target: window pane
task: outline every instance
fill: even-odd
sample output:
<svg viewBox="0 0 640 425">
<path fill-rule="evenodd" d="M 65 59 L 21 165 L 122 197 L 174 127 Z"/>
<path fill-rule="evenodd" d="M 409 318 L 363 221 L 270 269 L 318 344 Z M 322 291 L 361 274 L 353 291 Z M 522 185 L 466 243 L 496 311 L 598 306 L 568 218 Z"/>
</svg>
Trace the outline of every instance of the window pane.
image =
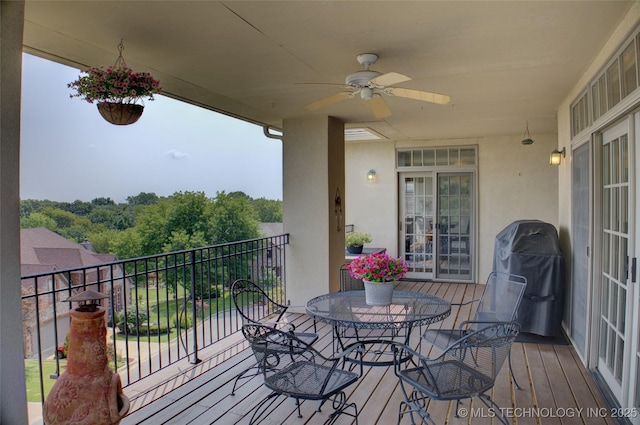
<svg viewBox="0 0 640 425">
<path fill-rule="evenodd" d="M 619 139 L 614 139 L 609 145 L 611 146 L 610 150 L 611 156 L 611 183 L 616 183 L 620 182 L 620 172 L 621 166 L 620 168 L 619 145 Z"/>
<path fill-rule="evenodd" d="M 475 165 L 475 149 L 467 149 L 463 148 L 461 149 L 460 150 L 460 164 L 463 165 Z"/>
<path fill-rule="evenodd" d="M 411 164 L 411 152 L 409 151 L 398 151 L 398 167 L 403 167 L 412 165 Z"/>
<path fill-rule="evenodd" d="M 602 160 L 603 170 L 602 168 L 603 184 L 606 184 L 604 185 L 610 184 L 611 179 L 610 178 L 610 171 L 609 148 L 609 144 L 603 146 L 603 155 Z"/>
<path fill-rule="evenodd" d="M 606 78 L 606 74 L 604 74 L 600 77 L 598 86 L 599 86 L 600 111 L 600 115 L 602 115 L 608 110 L 607 103 L 607 99 Z"/>
<path fill-rule="evenodd" d="M 578 134 L 580 130 L 579 125 L 579 120 L 578 115 L 579 117 L 578 110 L 578 106 L 577 104 L 572 107 L 571 126 L 572 132 L 572 136 Z"/>
<path fill-rule="evenodd" d="M 604 230 L 611 230 L 610 216 L 611 202 L 611 189 L 606 187 L 603 191 L 603 197 L 602 201 L 603 203 L 602 207 L 602 211 L 603 219 L 602 217 L 603 225 Z"/>
<path fill-rule="evenodd" d="M 623 77 L 622 84 L 623 88 L 622 97 L 624 98 L 637 88 L 637 72 L 636 65 L 637 63 L 636 58 L 635 45 L 633 40 L 624 50 L 621 55 L 622 69 Z"/>
<path fill-rule="evenodd" d="M 433 149 L 427 149 L 423 150 L 423 156 L 424 166 L 434 166 L 435 164 L 435 153 Z"/>
<path fill-rule="evenodd" d="M 417 166 L 419 167 L 423 165 L 422 158 L 422 151 L 420 150 L 415 150 L 411 152 L 413 157 L 412 160 L 412 164 L 413 166 Z"/>
<path fill-rule="evenodd" d="M 617 104 L 621 100 L 620 75 L 619 65 L 619 61 L 616 59 L 606 71 L 607 83 L 608 107 L 610 109 Z"/>
<path fill-rule="evenodd" d="M 600 108 L 599 85 L 599 81 L 597 81 L 593 84 L 592 89 L 592 95 L 593 117 L 594 121 L 598 118 L 599 118 L 601 114 L 600 112 Z"/>
<path fill-rule="evenodd" d="M 449 149 L 449 165 L 460 165 L 459 150 L 458 148 L 453 148 Z"/>
<path fill-rule="evenodd" d="M 448 149 L 437 149 L 436 152 L 436 165 L 441 166 L 445 166 L 449 164 L 448 155 Z"/>
<path fill-rule="evenodd" d="M 627 135 L 623 135 L 620 139 L 620 152 L 621 182 L 628 182 L 629 178 L 628 155 L 628 150 Z"/>
<path fill-rule="evenodd" d="M 582 123 L 580 131 L 584 129 L 590 125 L 589 113 L 588 100 L 588 95 L 589 94 L 585 93 L 582 98 L 580 102 L 580 106 L 581 120 Z"/>
</svg>

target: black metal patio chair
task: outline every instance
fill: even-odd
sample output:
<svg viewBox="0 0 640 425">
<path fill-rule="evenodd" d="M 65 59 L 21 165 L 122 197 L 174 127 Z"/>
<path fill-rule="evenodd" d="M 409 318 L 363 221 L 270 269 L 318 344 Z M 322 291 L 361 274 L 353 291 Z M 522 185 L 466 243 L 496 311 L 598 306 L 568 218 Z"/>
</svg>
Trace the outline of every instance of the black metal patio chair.
<svg viewBox="0 0 640 425">
<path fill-rule="evenodd" d="M 336 357 L 328 358 L 317 351 L 310 345 L 288 332 L 281 331 L 270 326 L 255 324 L 244 324 L 242 330 L 256 358 L 259 368 L 264 378 L 264 385 L 273 391 L 257 405 L 249 423 L 256 423 L 268 410 L 280 395 L 295 398 L 299 417 L 303 417 L 300 408 L 301 400 L 317 400 L 322 401 L 316 411 L 320 412 L 325 401 L 332 400 L 333 411 L 324 423 L 333 424 L 341 414 L 353 417 L 358 424 L 358 410 L 355 403 L 348 403 L 344 389 L 357 381 L 363 372 L 362 349 L 360 344 L 355 344 Z M 359 366 L 345 361 L 348 354 L 360 353 Z"/>
<path fill-rule="evenodd" d="M 466 334 L 476 331 L 486 323 L 501 322 L 510 322 L 516 320 L 518 309 L 527 285 L 527 279 L 522 276 L 498 272 L 494 271 L 489 275 L 481 298 L 464 303 L 452 304 L 452 306 L 461 306 L 473 303 L 479 303 L 472 320 L 464 321 L 455 329 L 427 329 L 423 334 L 423 339 L 437 348 L 443 350 Z M 516 387 L 520 387 L 514 376 L 509 355 L 509 368 Z"/>
<path fill-rule="evenodd" d="M 398 414 L 398 424 L 404 415 L 409 413 L 411 417 L 411 424 L 415 424 L 414 414 L 417 414 L 421 421 L 433 425 L 437 425 L 427 411 L 430 400 L 458 401 L 477 397 L 496 414 L 496 416 L 504 425 L 508 425 L 507 419 L 499 414 L 503 411 L 491 398 L 489 393 L 519 331 L 520 327 L 516 322 L 502 322 L 491 324 L 486 324 L 481 328 L 465 335 L 448 347 L 445 351 L 435 358 L 428 358 L 407 346 L 398 344 L 394 346 L 394 372 L 399 379 L 404 398 L 399 407 Z M 458 407 L 456 403 L 456 416 Z"/>
<path fill-rule="evenodd" d="M 301 340 L 309 344 L 313 344 L 318 338 L 318 333 L 312 333 L 296 332 L 294 324 L 283 320 L 283 317 L 289 307 L 273 300 L 265 291 L 252 281 L 245 279 L 239 279 L 234 282 L 231 287 L 231 296 L 237 312 L 241 317 L 244 324 L 262 324 L 292 333 Z M 235 379 L 231 394 L 234 395 L 239 380 L 245 377 L 251 377 L 261 373 L 257 364 L 240 373 Z M 247 373 L 255 368 L 255 373 L 247 375 Z"/>
</svg>

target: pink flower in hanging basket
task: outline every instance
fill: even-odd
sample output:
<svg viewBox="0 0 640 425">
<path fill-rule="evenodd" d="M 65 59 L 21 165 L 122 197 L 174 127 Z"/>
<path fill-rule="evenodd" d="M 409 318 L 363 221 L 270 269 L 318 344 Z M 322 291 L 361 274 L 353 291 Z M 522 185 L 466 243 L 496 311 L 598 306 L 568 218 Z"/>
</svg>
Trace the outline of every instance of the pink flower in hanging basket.
<svg viewBox="0 0 640 425">
<path fill-rule="evenodd" d="M 75 81 L 68 84 L 69 88 L 76 91 L 69 96 L 81 98 L 90 103 L 94 102 L 133 103 L 143 98 L 154 100 L 153 95 L 161 93 L 160 82 L 154 79 L 150 72 L 135 72 L 124 63 L 118 63 L 107 68 L 101 67 L 90 67 Z"/>
</svg>

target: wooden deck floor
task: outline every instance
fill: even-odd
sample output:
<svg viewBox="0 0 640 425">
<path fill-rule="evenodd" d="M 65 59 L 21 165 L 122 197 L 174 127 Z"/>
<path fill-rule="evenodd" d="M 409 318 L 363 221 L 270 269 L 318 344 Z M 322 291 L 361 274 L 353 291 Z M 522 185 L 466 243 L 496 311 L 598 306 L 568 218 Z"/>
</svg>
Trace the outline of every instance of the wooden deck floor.
<svg viewBox="0 0 640 425">
<path fill-rule="evenodd" d="M 229 395 L 235 376 L 241 371 L 253 364 L 252 355 L 240 334 L 219 343 L 200 355 L 202 362 L 195 365 L 186 362 L 126 388 L 125 392 L 131 401 L 130 413 L 122 420 L 121 425 L 144 424 L 248 424 L 254 406 L 269 393 L 262 385 L 261 376 L 244 380 L 234 396 Z M 501 372 L 492 397 L 506 413 L 511 423 L 520 425 L 539 424 L 616 424 L 615 420 L 608 416 L 608 407 L 587 370 L 582 365 L 573 348 L 567 344 L 554 345 L 546 343 L 515 343 L 512 349 L 512 359 L 516 378 L 523 389 L 516 389 L 506 366 Z M 357 404 L 359 411 L 359 424 L 397 424 L 398 407 L 403 395 L 391 367 L 366 367 L 362 378 L 347 390 L 348 400 Z M 455 403 L 443 402 L 432 402 L 427 409 L 437 424 L 469 424 L 478 425 L 498 423 L 490 411 L 478 401 L 464 402 L 460 410 L 467 417 L 455 417 Z M 269 415 L 262 420 L 260 424 L 322 424 L 332 410 L 327 404 L 321 413 L 316 412 L 317 402 L 304 401 L 301 406 L 303 418 L 298 418 L 294 400 L 280 397 Z M 477 298 L 483 288 L 478 285 L 402 282 L 401 288 L 433 293 L 455 302 Z M 318 324 L 319 339 L 313 346 L 330 353 L 332 334 L 330 326 Z M 452 310 L 451 316 L 439 325 L 449 327 L 472 315 L 471 307 Z M 307 315 L 292 313 L 287 317 L 295 323 L 298 331 L 312 331 L 313 322 Z M 350 425 L 352 419 L 343 415 L 337 423 Z M 406 414 L 401 423 L 411 423 Z M 419 338 L 418 331 L 411 339 Z"/>
</svg>

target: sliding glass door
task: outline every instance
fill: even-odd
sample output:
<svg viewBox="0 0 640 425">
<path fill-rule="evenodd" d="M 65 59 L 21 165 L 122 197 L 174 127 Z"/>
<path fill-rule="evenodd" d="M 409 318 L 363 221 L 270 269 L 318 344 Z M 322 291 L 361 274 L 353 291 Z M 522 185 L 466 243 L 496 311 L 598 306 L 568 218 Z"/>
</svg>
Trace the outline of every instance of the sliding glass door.
<svg viewBox="0 0 640 425">
<path fill-rule="evenodd" d="M 400 173 L 400 189 L 401 199 L 400 203 L 402 254 L 410 267 L 408 277 L 426 279 L 437 279 L 463 281 L 471 281 L 473 277 L 474 256 L 473 219 L 473 173 L 448 173 L 425 172 L 421 173 Z"/>
</svg>

